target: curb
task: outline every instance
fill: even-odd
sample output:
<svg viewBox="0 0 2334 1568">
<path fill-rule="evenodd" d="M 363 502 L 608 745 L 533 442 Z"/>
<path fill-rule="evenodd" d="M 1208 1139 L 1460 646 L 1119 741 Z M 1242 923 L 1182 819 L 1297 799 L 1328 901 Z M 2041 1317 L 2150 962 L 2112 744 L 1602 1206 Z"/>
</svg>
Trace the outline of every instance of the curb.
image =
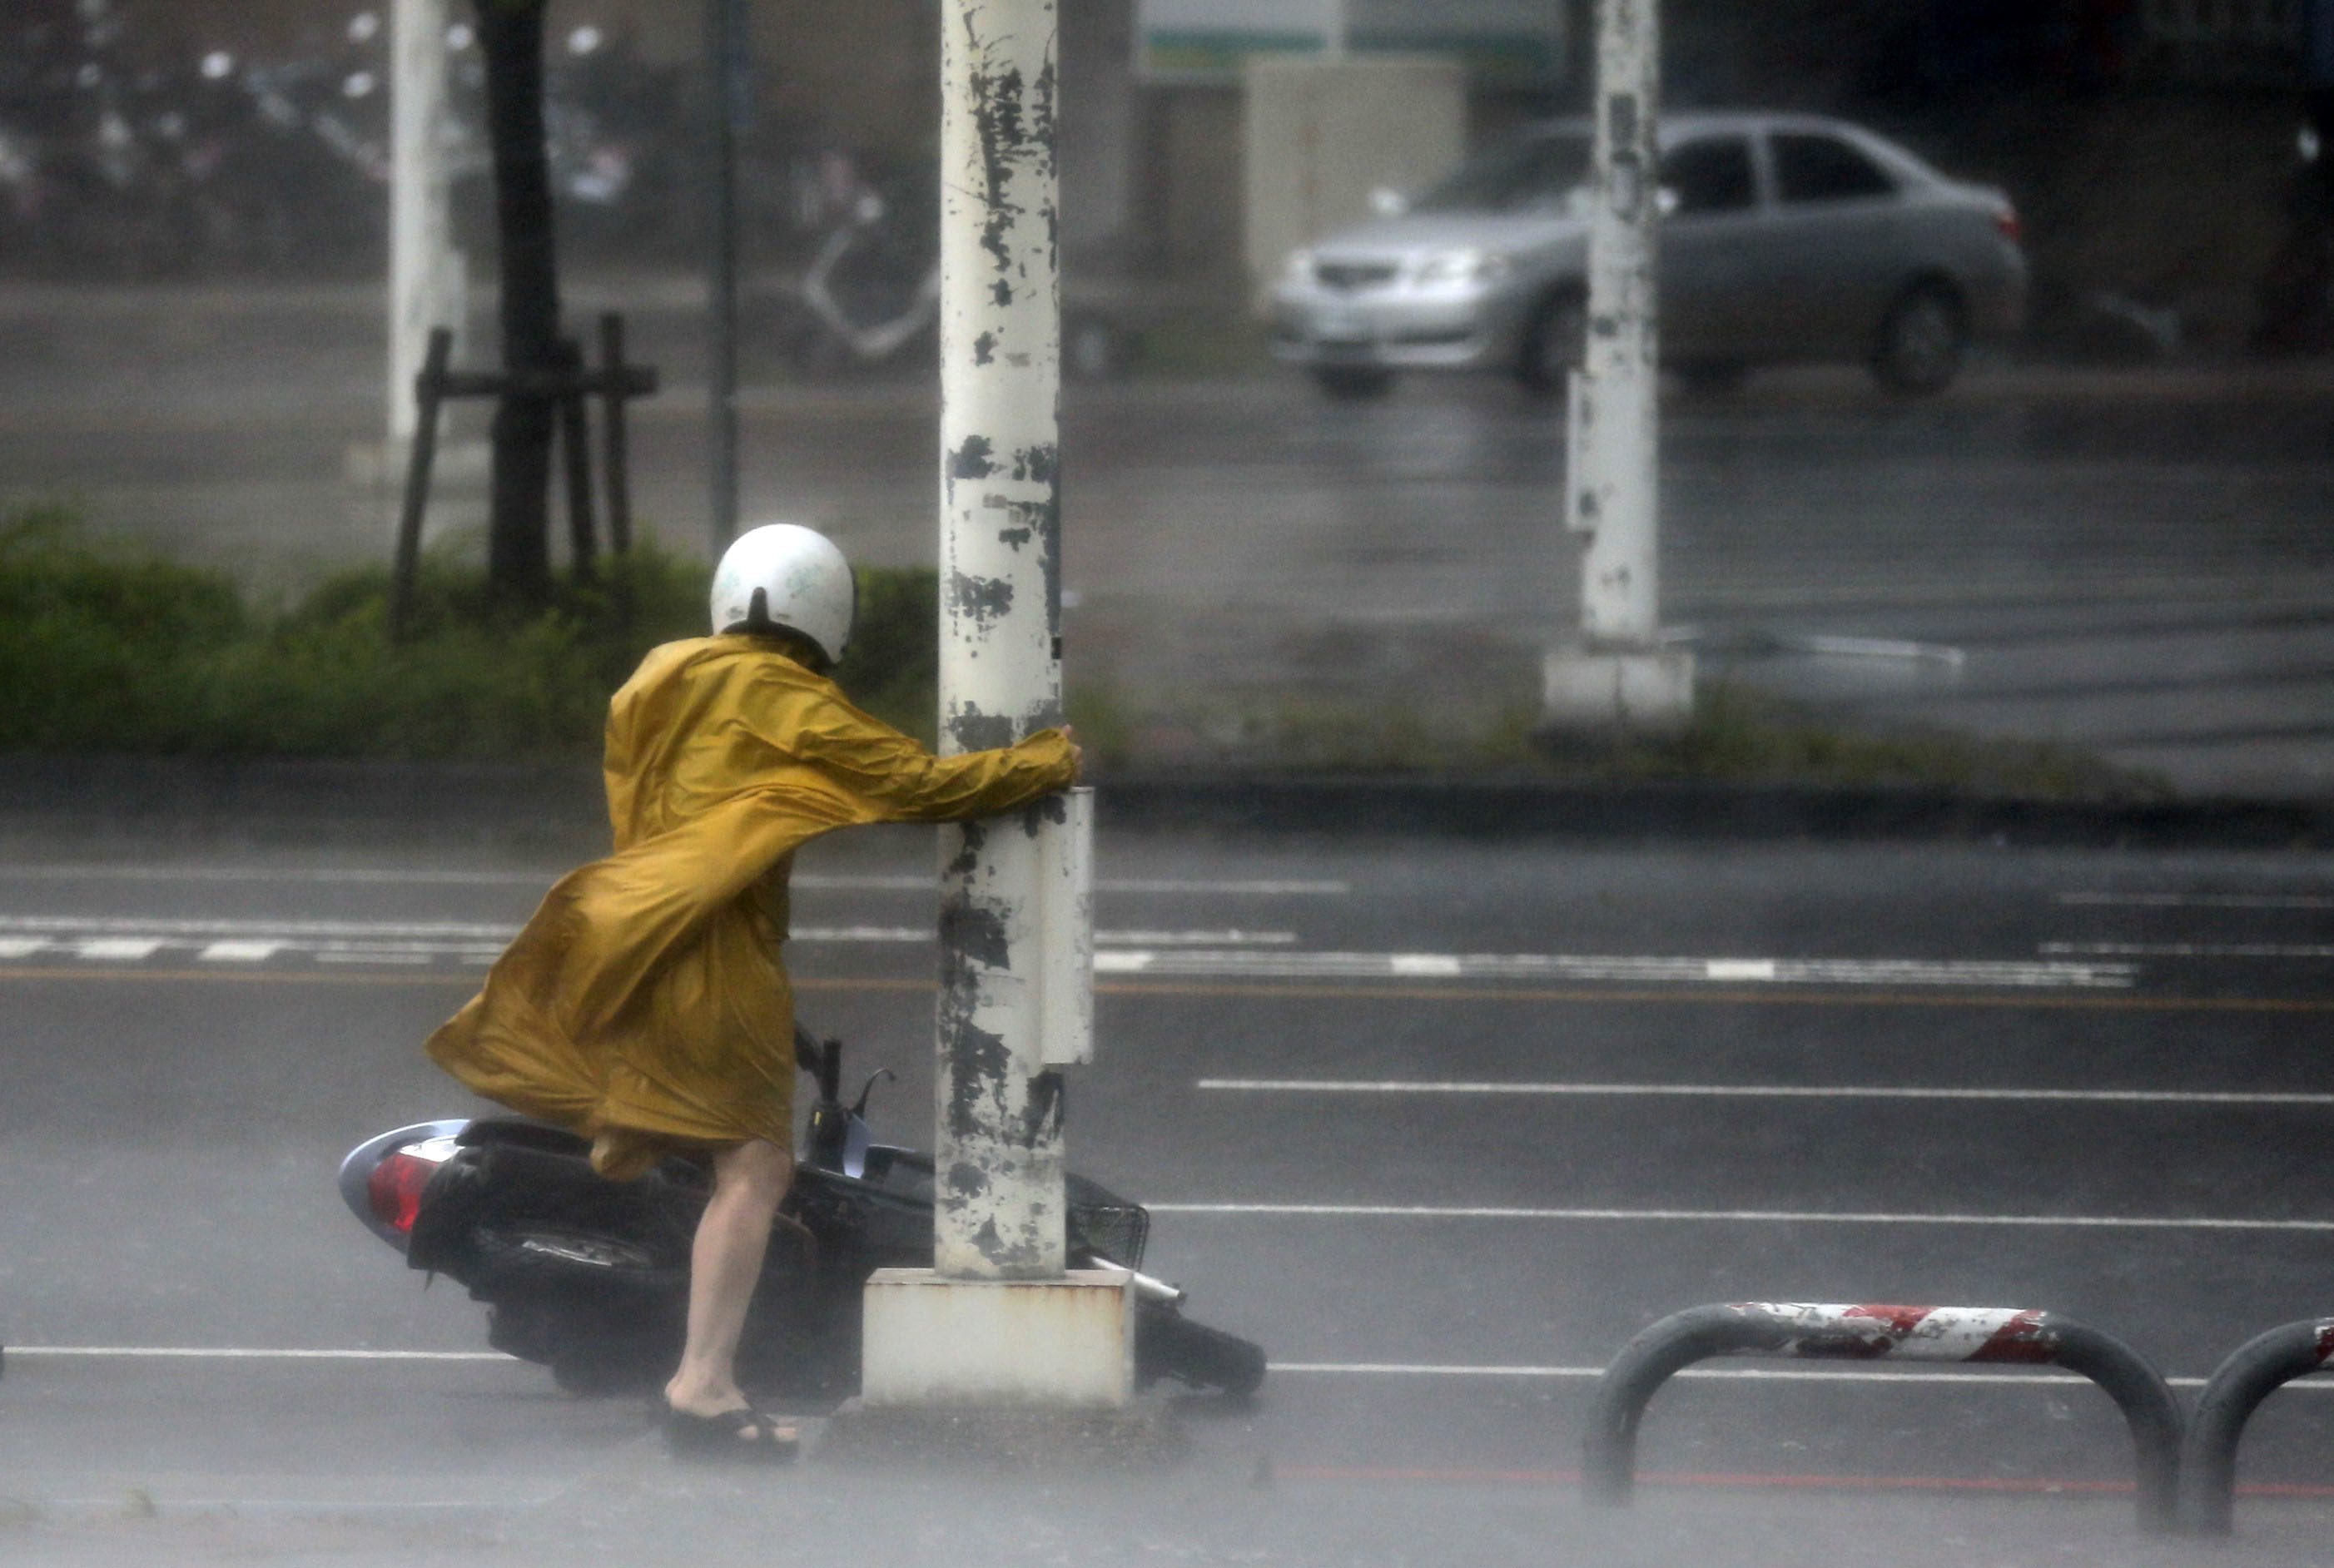
<svg viewBox="0 0 2334 1568">
<path fill-rule="evenodd" d="M 1698 784 L 1690 783 L 1572 784 L 1529 778 L 1446 778 L 1225 772 L 1106 776 L 1097 784 L 1102 823 L 1119 830 L 1633 842 L 1966 842 L 2008 846 L 2151 849 L 2317 850 L 2334 847 L 2334 801 L 2228 799 L 2139 803 L 2044 801 L 1978 796 L 1941 790 Z M 606 832 L 600 773 L 593 765 L 0 755 L 0 832 L 21 836 L 60 831 L 376 840 L 597 843 Z"/>
</svg>

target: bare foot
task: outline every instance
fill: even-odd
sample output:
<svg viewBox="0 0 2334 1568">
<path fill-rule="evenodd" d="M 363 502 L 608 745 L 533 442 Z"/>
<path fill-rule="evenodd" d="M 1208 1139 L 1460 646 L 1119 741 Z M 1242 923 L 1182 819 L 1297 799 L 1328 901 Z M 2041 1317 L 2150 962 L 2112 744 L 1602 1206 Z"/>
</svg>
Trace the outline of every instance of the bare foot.
<svg viewBox="0 0 2334 1568">
<path fill-rule="evenodd" d="M 664 1393 L 668 1407 L 680 1413 L 701 1417 L 718 1416 L 730 1410 L 750 1408 L 750 1402 L 736 1383 L 689 1385 L 677 1377 L 667 1384 Z"/>
</svg>

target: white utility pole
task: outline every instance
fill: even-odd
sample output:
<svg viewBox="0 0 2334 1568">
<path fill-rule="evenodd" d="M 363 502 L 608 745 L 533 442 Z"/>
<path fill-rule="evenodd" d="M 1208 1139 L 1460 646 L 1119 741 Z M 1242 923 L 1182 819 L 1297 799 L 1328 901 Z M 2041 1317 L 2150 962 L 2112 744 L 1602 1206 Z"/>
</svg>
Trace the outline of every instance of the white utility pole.
<svg viewBox="0 0 2334 1568">
<path fill-rule="evenodd" d="M 1661 199 L 1656 129 L 1659 111 L 1659 0 L 1598 0 L 1595 139 L 1585 355 L 1570 388 L 1567 522 L 1583 539 L 1580 635 L 1549 652 L 1546 674 L 1546 716 L 1552 728 L 1674 727 L 1692 709 L 1693 656 L 1661 647 L 1658 588 L 1658 308 L 1656 269 Z"/>
<path fill-rule="evenodd" d="M 441 326 L 455 332 L 458 352 L 467 314 L 466 274 L 462 257 L 454 247 L 446 139 L 448 119 L 448 0 L 395 0 L 391 27 L 391 142 L 388 423 L 390 462 L 384 469 L 393 473 L 417 427 L 414 381 L 422 367 L 429 332 Z"/>
<path fill-rule="evenodd" d="M 1066 1271 L 1062 1066 L 1091 1057 L 1091 884 L 1084 794 L 942 831 L 937 1038 L 935 1269 L 879 1271 L 867 1285 L 863 1398 L 871 1408 L 996 1404 L 1040 1409 L 1122 1408 L 1132 1399 L 1132 1277 L 1113 1270 Z M 1006 746 L 1062 719 L 1056 121 L 1058 82 L 1055 0 L 942 0 L 940 361 L 940 734 L 948 754 Z"/>
<path fill-rule="evenodd" d="M 1053 0 L 943 0 L 940 366 L 941 374 L 940 741 L 950 754 L 1004 746 L 1060 721 L 1059 304 L 1056 248 L 1056 14 Z M 1034 1008 L 1038 986 L 1035 867 L 1026 822 L 968 823 L 943 832 L 936 1268 L 954 1278 L 1057 1278 L 1064 1270 L 1063 1178 L 1057 1080 L 1040 1059 Z"/>
</svg>

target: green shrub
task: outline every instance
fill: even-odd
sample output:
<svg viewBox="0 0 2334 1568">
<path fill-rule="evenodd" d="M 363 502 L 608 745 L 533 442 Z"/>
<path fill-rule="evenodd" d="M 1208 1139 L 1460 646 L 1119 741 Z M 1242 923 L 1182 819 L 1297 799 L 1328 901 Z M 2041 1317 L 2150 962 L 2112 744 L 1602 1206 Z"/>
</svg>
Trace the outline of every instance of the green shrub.
<svg viewBox="0 0 2334 1568">
<path fill-rule="evenodd" d="M 69 514 L 47 508 L 0 519 L 0 750 L 506 759 L 595 755 L 610 695 L 653 645 L 703 632 L 709 569 L 644 543 L 594 580 L 564 579 L 546 610 L 521 615 L 493 604 L 480 572 L 439 559 L 423 563 L 405 641 L 387 640 L 389 572 L 370 567 L 333 577 L 278 614 L 255 612 L 226 576 L 98 545 L 74 536 Z M 838 678 L 871 711 L 929 740 L 932 730 L 937 601 L 932 572 L 873 569 L 861 572 L 859 632 Z"/>
</svg>

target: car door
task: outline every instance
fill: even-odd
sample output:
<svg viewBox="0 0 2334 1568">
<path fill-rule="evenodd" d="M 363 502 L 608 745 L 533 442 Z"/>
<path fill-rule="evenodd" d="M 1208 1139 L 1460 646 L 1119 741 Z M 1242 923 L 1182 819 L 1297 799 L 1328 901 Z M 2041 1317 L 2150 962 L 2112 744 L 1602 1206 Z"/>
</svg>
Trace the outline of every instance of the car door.
<svg viewBox="0 0 2334 1568">
<path fill-rule="evenodd" d="M 1662 353 L 1671 362 L 1723 362 L 1741 357 L 1751 332 L 1743 247 L 1760 218 L 1752 144 L 1747 134 L 1703 132 L 1664 147 L 1662 157 L 1663 219 L 1659 252 Z"/>
<path fill-rule="evenodd" d="M 1789 357 L 1857 358 L 1865 354 L 1901 280 L 1897 260 L 1905 200 L 1896 177 L 1850 139 L 1822 129 L 1775 129 L 1768 137 L 1775 199 L 1760 252 L 1758 291 L 1769 303 L 1762 313 L 1781 333 L 1776 351 Z"/>
</svg>

